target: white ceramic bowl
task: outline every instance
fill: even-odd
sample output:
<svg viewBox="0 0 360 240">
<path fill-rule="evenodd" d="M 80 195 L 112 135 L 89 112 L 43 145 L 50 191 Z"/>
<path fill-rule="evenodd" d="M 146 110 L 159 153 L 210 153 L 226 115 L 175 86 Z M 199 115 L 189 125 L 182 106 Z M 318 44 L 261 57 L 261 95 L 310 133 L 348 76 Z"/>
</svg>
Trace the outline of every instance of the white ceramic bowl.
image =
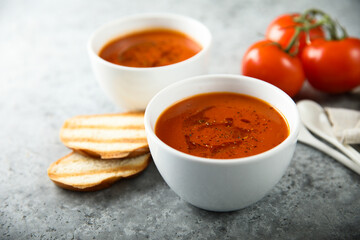
<svg viewBox="0 0 360 240">
<path fill-rule="evenodd" d="M 229 211 L 241 209 L 259 200 L 281 179 L 291 160 L 295 149 L 300 124 L 299 115 L 295 104 L 289 96 L 277 87 L 260 80 L 239 75 L 205 75 L 178 82 L 162 90 L 151 100 L 146 109 L 145 116 L 145 127 L 150 150 L 154 161 L 160 173 L 170 188 L 184 200 L 200 208 L 213 211 Z M 208 92 L 234 92 L 254 96 L 267 102 L 276 108 L 284 115 L 288 122 L 290 130 L 289 136 L 279 145 L 263 153 L 248 157 L 222 160 L 197 157 L 173 149 L 160 140 L 154 133 L 154 126 L 160 114 L 168 107 L 179 100 L 201 93 Z"/>
<path fill-rule="evenodd" d="M 143 14 L 130 16 L 108 23 L 101 27 L 93 33 L 88 42 L 88 51 L 93 70 L 98 81 L 108 97 L 117 105 L 128 110 L 144 110 L 152 97 L 161 89 L 179 80 L 193 76 L 204 74 L 207 72 L 207 65 L 209 48 L 211 43 L 211 35 L 207 27 L 198 21 L 185 16 L 171 14 L 158 13 L 154 14 Z M 186 34 L 202 46 L 202 50 L 192 57 L 184 61 L 170 65 L 160 67 L 146 68 L 139 68 L 122 66 L 111 63 L 99 57 L 98 54 L 102 47 L 111 40 L 123 35 L 142 30 L 152 28 L 164 28 L 179 31 Z"/>
</svg>

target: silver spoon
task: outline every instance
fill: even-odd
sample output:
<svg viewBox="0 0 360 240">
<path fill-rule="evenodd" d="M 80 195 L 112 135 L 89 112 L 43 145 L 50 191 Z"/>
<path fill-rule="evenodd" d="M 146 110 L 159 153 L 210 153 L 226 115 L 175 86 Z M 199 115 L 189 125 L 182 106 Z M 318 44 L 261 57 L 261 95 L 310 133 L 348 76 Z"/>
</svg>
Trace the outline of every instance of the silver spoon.
<svg viewBox="0 0 360 240">
<path fill-rule="evenodd" d="M 311 131 L 320 137 L 336 147 L 356 163 L 360 165 L 360 153 L 353 148 L 347 144 L 343 144 L 339 142 L 335 136 L 333 135 L 330 123 L 323 108 L 320 105 L 313 101 L 307 100 L 302 100 L 297 103 L 297 105 L 303 124 Z"/>
<path fill-rule="evenodd" d="M 360 175 L 360 165 L 357 164 L 348 158 L 344 155 L 322 142 L 316 138 L 301 124 L 300 131 L 298 138 L 299 141 L 303 143 L 313 147 L 323 152 L 332 157 L 336 160 L 349 168 L 355 172 Z"/>
</svg>

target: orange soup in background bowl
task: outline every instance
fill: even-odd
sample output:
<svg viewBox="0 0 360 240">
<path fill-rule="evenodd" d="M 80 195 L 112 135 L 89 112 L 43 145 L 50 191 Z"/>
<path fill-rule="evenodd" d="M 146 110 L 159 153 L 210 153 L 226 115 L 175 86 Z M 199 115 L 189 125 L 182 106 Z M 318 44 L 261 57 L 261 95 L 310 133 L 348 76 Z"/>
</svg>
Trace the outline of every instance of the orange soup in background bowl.
<svg viewBox="0 0 360 240">
<path fill-rule="evenodd" d="M 207 70 L 208 55 L 212 37 L 206 26 L 194 19 L 182 15 L 159 13 L 151 13 L 130 16 L 105 24 L 93 33 L 88 42 L 88 51 L 93 71 L 100 85 L 108 97 L 118 106 L 126 110 L 144 110 L 150 99 L 161 89 L 184 78 L 205 74 Z"/>
<path fill-rule="evenodd" d="M 130 67 L 159 67 L 169 65 L 183 61 L 196 55 L 202 48 L 199 44 L 183 33 L 177 31 L 166 29 L 149 29 L 129 34 L 115 39 L 106 44 L 99 53 L 99 56 L 105 60 L 115 64 Z"/>
<path fill-rule="evenodd" d="M 146 108 L 145 117 L 145 128 L 150 149 L 154 162 L 160 173 L 171 189 L 186 201 L 200 208 L 213 211 L 229 211 L 241 209 L 261 199 L 266 193 L 270 191 L 281 178 L 288 167 L 294 153 L 300 124 L 299 115 L 295 104 L 289 96 L 277 87 L 260 80 L 239 75 L 204 75 L 177 82 L 167 87 L 154 96 Z"/>
</svg>

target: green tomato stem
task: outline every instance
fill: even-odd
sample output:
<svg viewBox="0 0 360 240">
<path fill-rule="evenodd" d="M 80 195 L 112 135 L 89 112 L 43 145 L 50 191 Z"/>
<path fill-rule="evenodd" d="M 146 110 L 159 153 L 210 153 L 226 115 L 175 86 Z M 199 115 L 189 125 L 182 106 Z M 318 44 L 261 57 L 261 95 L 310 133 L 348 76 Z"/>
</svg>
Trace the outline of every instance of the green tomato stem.
<svg viewBox="0 0 360 240">
<path fill-rule="evenodd" d="M 307 41 L 310 41 L 309 33 L 311 29 L 322 27 L 327 30 L 330 38 L 329 40 L 340 40 L 348 37 L 346 29 L 337 22 L 332 19 L 329 15 L 322 11 L 318 9 L 309 9 L 303 12 L 300 16 L 294 18 L 294 22 L 300 23 L 301 25 L 295 27 L 295 32 L 287 47 L 283 50 L 291 55 L 296 55 L 298 50 L 297 48 L 293 53 L 290 52 L 292 48 L 298 44 L 300 32 L 305 32 L 306 34 Z M 340 37 L 338 36 L 337 31 L 339 27 L 343 35 Z M 320 16 L 320 20 L 313 23 L 317 16 Z"/>
<path fill-rule="evenodd" d="M 296 26 L 295 28 L 295 32 L 290 41 L 288 45 L 288 46 L 283 50 L 289 54 L 294 55 L 298 54 L 297 53 L 298 49 L 295 50 L 296 53 L 292 53 L 290 52 L 294 45 L 298 43 L 299 36 L 301 33 L 302 32 L 306 32 L 307 34 L 307 38 L 309 36 L 309 32 L 311 29 L 319 27 L 323 25 L 324 23 L 323 21 L 319 21 L 315 23 L 311 23 L 310 21 L 304 21 L 303 24 L 303 26 Z"/>
</svg>

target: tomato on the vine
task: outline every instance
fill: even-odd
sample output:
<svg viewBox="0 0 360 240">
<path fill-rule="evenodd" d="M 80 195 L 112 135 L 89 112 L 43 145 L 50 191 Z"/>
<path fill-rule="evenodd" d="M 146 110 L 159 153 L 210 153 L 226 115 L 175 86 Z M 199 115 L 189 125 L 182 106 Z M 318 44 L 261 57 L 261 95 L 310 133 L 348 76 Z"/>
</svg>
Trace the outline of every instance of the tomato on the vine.
<svg viewBox="0 0 360 240">
<path fill-rule="evenodd" d="M 288 94 L 291 97 L 295 96 L 300 90 L 305 79 L 305 76 L 302 68 L 300 59 L 292 56 L 287 53 L 278 45 L 268 40 L 262 40 L 252 45 L 245 54 L 242 61 L 242 72 L 244 75 L 260 79 L 270 83 L 278 87 Z"/>
<path fill-rule="evenodd" d="M 339 40 L 330 40 L 318 39 L 313 41 L 310 45 L 306 47 L 302 53 L 301 58 L 306 77 L 311 85 L 318 90 L 330 93 L 344 93 L 360 85 L 360 39 L 352 38 L 346 38 Z"/>
<path fill-rule="evenodd" d="M 300 18 L 301 14 L 295 13 L 293 14 L 285 14 L 278 17 L 271 22 L 266 31 L 266 38 L 270 40 L 278 43 L 285 49 L 288 47 L 295 33 L 297 27 L 303 26 L 303 23 L 295 20 Z M 298 36 L 298 52 L 299 57 L 303 49 L 307 44 L 307 37 L 311 41 L 318 38 L 324 38 L 325 34 L 321 27 L 317 27 L 309 30 L 308 33 L 302 31 Z M 290 50 L 290 52 L 296 52 L 296 47 L 294 44 Z M 316 22 L 313 19 L 312 22 Z"/>
</svg>

